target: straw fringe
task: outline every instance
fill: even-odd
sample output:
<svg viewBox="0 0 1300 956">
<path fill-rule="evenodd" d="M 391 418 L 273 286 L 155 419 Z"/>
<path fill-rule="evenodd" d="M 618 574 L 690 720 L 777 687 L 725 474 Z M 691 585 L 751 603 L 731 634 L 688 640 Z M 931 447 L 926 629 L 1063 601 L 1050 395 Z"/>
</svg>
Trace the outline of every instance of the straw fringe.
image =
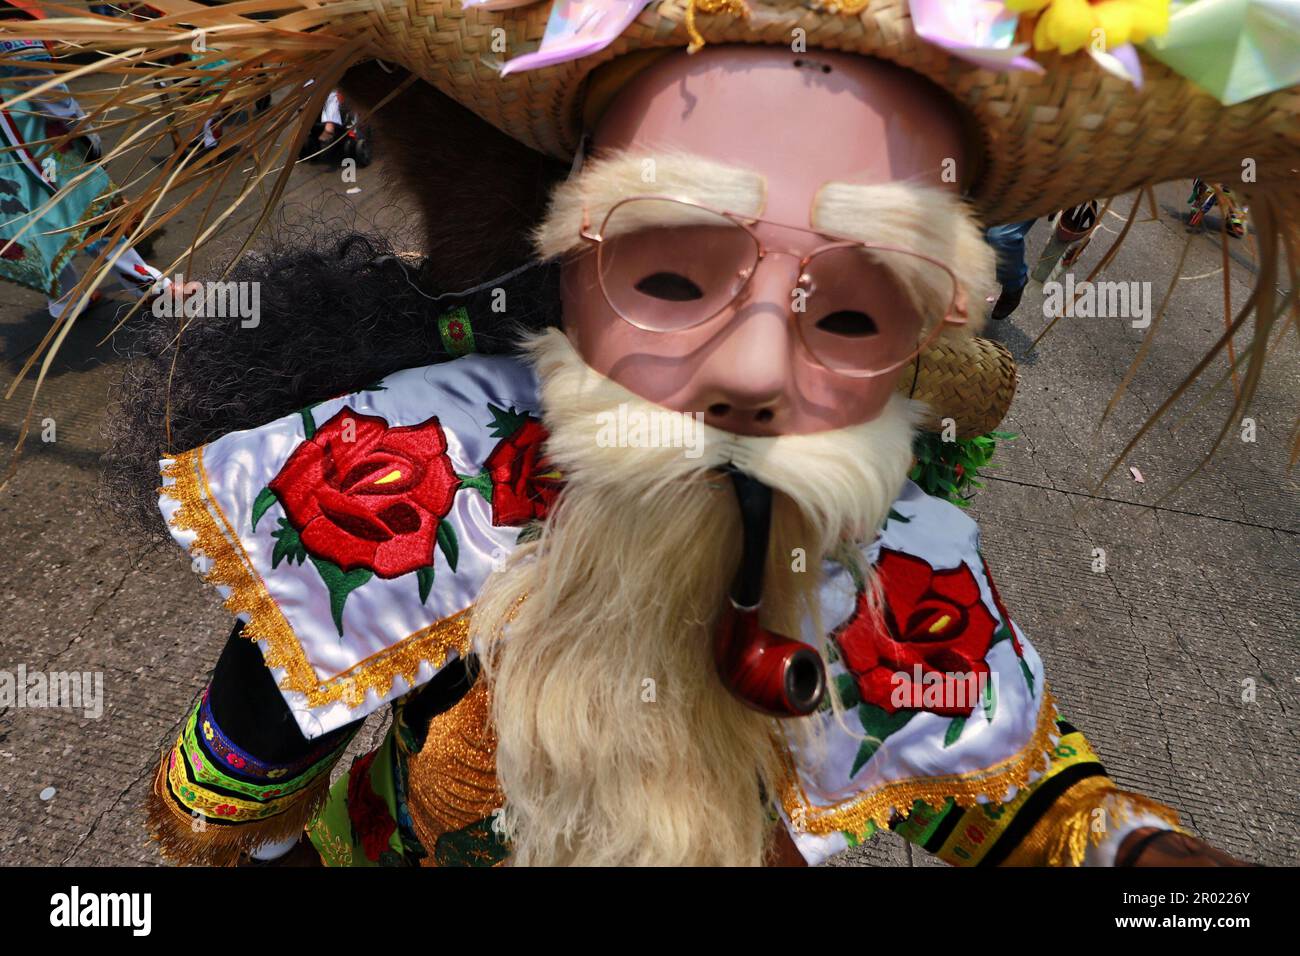
<svg viewBox="0 0 1300 956">
<path fill-rule="evenodd" d="M 1234 319 L 1231 312 L 1230 272 L 1223 268 L 1224 333 L 1131 438 L 1093 487 L 1099 490 L 1147 434 L 1167 414 L 1221 352 L 1227 351 L 1228 375 L 1234 384 L 1234 399 L 1224 419 L 1223 426 L 1198 465 L 1159 499 L 1163 502 L 1178 491 L 1210 462 L 1230 430 L 1238 425 L 1257 392 L 1267 356 L 1279 347 L 1286 331 L 1292 324 L 1300 330 L 1300 303 L 1296 291 L 1297 270 L 1300 266 L 1300 194 L 1243 186 L 1239 192 L 1251 209 L 1254 233 L 1258 238 L 1257 268 L 1250 292 Z M 1189 235 L 1157 310 L 1136 355 L 1112 395 L 1096 427 L 1099 433 L 1152 351 L 1155 335 L 1179 281 L 1183 278 L 1185 260 L 1195 235 Z M 1081 283 L 1076 284 L 1081 290 L 1096 279 L 1112 263 L 1136 220 L 1144 197 L 1154 206 L 1154 193 L 1150 185 L 1138 190 L 1121 232 Z M 1300 462 L 1300 408 L 1290 438 L 1289 468 Z M 1059 322 L 1059 314 L 1034 338 L 1029 348 L 1034 349 Z M 1238 353 L 1238 335 L 1253 316 L 1250 337 Z M 1197 410 L 1216 393 L 1223 381 L 1218 382 L 1200 398 L 1191 411 Z M 1243 381 L 1237 375 L 1244 362 L 1248 368 Z M 1283 283 L 1288 291 L 1279 296 L 1277 289 Z M 1275 336 L 1271 334 L 1281 319 L 1282 325 Z M 1173 428 L 1179 428 L 1189 412 Z"/>
<path fill-rule="evenodd" d="M 112 132 L 117 140 L 101 164 L 129 163 L 130 193 L 118 187 L 118 203 L 86 220 L 108 242 L 76 285 L 71 306 L 51 326 L 4 393 L 8 399 L 35 368 L 36 382 L 6 479 L 13 474 L 30 428 L 38 394 L 55 356 L 92 292 L 109 274 L 119 242 L 134 245 L 162 229 L 185 208 L 202 206 L 205 211 L 189 245 L 170 264 L 156 264 L 166 276 L 185 263 L 187 273 L 197 250 L 212 239 L 242 205 L 256 196 L 260 206 L 254 225 L 229 267 L 238 260 L 284 191 L 299 150 L 328 93 L 350 65 L 368 54 L 364 33 L 356 18 L 374 8 L 370 0 L 318 3 L 313 0 L 256 0 L 206 7 L 181 0 L 155 0 L 163 18 L 133 21 L 87 13 L 68 19 L 2 22 L 0 35 L 50 40 L 56 56 L 95 49 L 100 55 L 93 63 L 79 65 L 59 60 L 38 66 L 54 76 L 30 73 L 34 65 L 19 54 L 0 56 L 0 64 L 21 66 L 32 83 L 2 105 L 8 109 L 39 99 L 60 83 L 87 76 L 103 83 L 75 94 L 88 116 L 66 135 L 43 144 L 56 149 L 89 132 Z M 241 111 L 250 113 L 249 122 L 226 130 L 220 149 L 238 153 L 222 170 L 213 155 L 201 154 L 198 138 L 204 124 Z M 248 175 L 234 201 L 218 200 L 221 188 L 237 170 Z M 255 102 L 269 94 L 277 97 L 268 111 L 252 116 Z M 169 158 L 152 169 L 148 156 L 160 148 Z M 58 3 L 56 12 L 81 11 L 83 2 Z M 138 303 L 120 322 L 127 322 L 144 303 Z M 191 147 L 174 148 L 177 141 L 194 141 Z"/>
</svg>

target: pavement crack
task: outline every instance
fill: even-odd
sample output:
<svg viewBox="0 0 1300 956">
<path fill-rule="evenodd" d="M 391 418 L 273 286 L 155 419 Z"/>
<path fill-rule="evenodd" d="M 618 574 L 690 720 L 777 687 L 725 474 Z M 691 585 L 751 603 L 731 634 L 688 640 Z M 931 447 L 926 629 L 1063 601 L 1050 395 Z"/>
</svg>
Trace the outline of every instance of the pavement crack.
<svg viewBox="0 0 1300 956">
<path fill-rule="evenodd" d="M 101 821 L 118 806 L 131 790 L 143 779 L 155 771 L 152 762 L 145 764 L 141 772 L 122 789 L 107 807 L 98 813 L 89 828 L 81 837 L 76 844 L 60 862 L 59 866 L 67 866 L 72 858 L 96 831 Z"/>
<path fill-rule="evenodd" d="M 108 806 L 96 816 L 90 827 L 59 864 L 63 866 L 68 865 L 70 860 L 94 833 L 100 823 L 113 809 L 117 807 L 130 791 L 143 779 L 156 771 L 157 761 L 151 757 L 143 766 L 140 772 L 122 789 Z M 169 730 L 158 738 L 152 752 L 157 754 L 175 737 L 184 723 L 198 698 L 197 693 L 184 710 L 183 715 L 174 721 Z M 210 682 L 212 670 L 203 675 L 203 687 L 206 688 Z"/>
<path fill-rule="evenodd" d="M 1154 708 L 1162 730 L 1160 736 L 1168 759 L 1171 778 L 1176 778 L 1179 765 L 1171 747 L 1170 723 L 1166 716 L 1165 709 L 1153 689 L 1152 682 L 1154 667 L 1145 642 L 1141 637 L 1134 617 L 1133 602 L 1126 598 L 1109 568 L 1100 573 L 1114 591 L 1120 606 L 1124 608 L 1129 624 L 1130 638 L 1142 654 L 1145 666 L 1143 680 L 1147 696 Z M 1077 509 L 1070 509 L 1075 528 L 1088 539 L 1090 534 L 1079 522 Z M 1200 832 L 1192 812 L 1188 807 L 1182 808 L 1194 830 Z"/>
<path fill-rule="evenodd" d="M 133 563 L 126 568 L 108 595 L 101 600 L 94 606 L 85 622 L 61 650 L 57 651 L 46 660 L 47 669 L 49 664 L 61 657 L 83 638 L 101 611 L 117 597 L 124 587 L 128 578 L 137 566 Z"/>
<path fill-rule="evenodd" d="M 1044 485 L 1029 481 L 1002 476 L 991 473 L 981 473 L 981 479 L 1049 491 L 1055 491 L 1065 495 L 1100 502 L 1107 502 L 1151 511 L 1219 521 L 1243 527 L 1255 528 L 1272 532 L 1300 537 L 1300 530 L 1295 531 L 1249 521 L 1227 518 L 1222 516 L 1134 501 L 1081 491 L 1060 489 L 1052 485 Z"/>
</svg>

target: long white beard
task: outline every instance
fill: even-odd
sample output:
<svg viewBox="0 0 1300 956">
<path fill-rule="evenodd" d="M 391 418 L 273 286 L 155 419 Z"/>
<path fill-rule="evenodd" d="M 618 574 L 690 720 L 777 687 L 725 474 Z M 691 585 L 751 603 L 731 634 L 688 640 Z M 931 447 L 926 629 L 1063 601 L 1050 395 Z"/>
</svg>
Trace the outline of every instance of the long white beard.
<svg viewBox="0 0 1300 956">
<path fill-rule="evenodd" d="M 870 423 L 830 432 L 772 437 L 737 436 L 704 426 L 699 457 L 687 457 L 681 447 L 602 447 L 597 432 L 622 403 L 632 414 L 663 415 L 664 411 L 588 368 L 562 334 L 553 330 L 528 343 L 541 380 L 548 458 L 562 473 L 566 486 L 536 541 L 518 547 L 503 570 L 487 580 L 475 604 L 472 627 L 492 698 L 498 780 L 506 799 L 502 820 L 517 865 L 755 865 L 763 862 L 774 823 L 760 795 L 777 796 L 784 775 L 773 722 L 731 697 L 714 672 L 713 631 L 738 564 L 741 538 L 734 495 L 713 469 L 730 461 L 777 491 L 763 605 L 765 625 L 795 637 L 807 615 L 822 634 L 815 597 L 823 557 L 879 528 L 907 475 L 916 409 L 899 396 Z"/>
</svg>

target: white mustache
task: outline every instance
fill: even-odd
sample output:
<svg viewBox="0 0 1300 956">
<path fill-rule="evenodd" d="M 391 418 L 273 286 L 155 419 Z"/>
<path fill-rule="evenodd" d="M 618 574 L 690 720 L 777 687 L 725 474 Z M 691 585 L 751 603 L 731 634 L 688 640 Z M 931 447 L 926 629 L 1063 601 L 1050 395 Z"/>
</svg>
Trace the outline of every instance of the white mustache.
<svg viewBox="0 0 1300 956">
<path fill-rule="evenodd" d="M 865 525 L 880 521 L 900 490 L 910 463 L 914 424 L 925 411 L 924 406 L 895 394 L 877 417 L 861 424 L 816 433 L 761 436 L 732 434 L 688 415 L 692 442 L 688 453 L 679 445 L 613 446 L 597 439 L 601 421 L 625 404 L 629 410 L 624 416 L 669 417 L 678 414 L 651 403 L 588 367 L 562 332 L 549 329 L 526 344 L 541 379 L 545 419 L 551 435 L 545 450 L 570 487 L 626 499 L 632 507 L 681 482 L 706 482 L 723 490 L 730 487 L 717 470 L 730 464 L 790 498 L 815 527 L 825 530 L 828 548 L 840 534 L 870 533 Z"/>
</svg>

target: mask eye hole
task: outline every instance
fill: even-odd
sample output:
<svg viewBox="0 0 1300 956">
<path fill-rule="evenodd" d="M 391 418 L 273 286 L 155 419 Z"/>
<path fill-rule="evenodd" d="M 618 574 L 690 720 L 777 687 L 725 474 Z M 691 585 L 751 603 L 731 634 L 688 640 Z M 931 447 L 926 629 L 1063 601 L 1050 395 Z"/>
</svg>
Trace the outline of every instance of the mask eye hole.
<svg viewBox="0 0 1300 956">
<path fill-rule="evenodd" d="M 850 338 L 861 338 L 877 335 L 879 330 L 874 320 L 864 312 L 852 310 L 840 310 L 828 314 L 815 324 L 818 329 L 829 334 Z"/>
<path fill-rule="evenodd" d="M 678 302 L 695 301 L 703 298 L 703 291 L 690 279 L 677 273 L 662 271 L 645 276 L 636 283 L 634 287 L 640 293 L 663 301 Z"/>
</svg>

